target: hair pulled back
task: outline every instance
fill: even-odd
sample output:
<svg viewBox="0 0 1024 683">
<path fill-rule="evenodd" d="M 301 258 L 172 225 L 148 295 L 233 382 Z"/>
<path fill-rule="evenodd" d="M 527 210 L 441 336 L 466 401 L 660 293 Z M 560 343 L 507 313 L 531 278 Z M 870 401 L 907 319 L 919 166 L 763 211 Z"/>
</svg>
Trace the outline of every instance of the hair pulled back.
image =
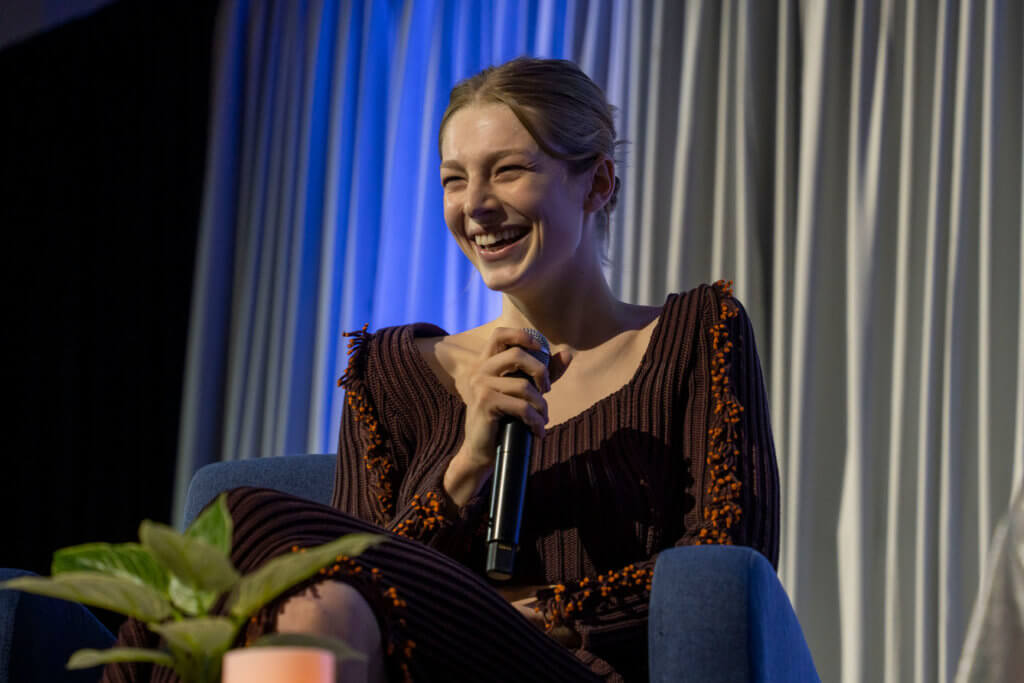
<svg viewBox="0 0 1024 683">
<path fill-rule="evenodd" d="M 604 155 L 613 158 L 618 144 L 613 118 L 615 108 L 608 103 L 603 90 L 574 63 L 568 60 L 519 57 L 503 64 L 486 68 L 477 74 L 456 84 L 451 91 L 448 105 L 441 121 L 438 137 L 439 152 L 446 124 L 456 112 L 467 105 L 482 103 L 501 103 L 507 105 L 542 150 L 550 156 L 565 161 L 571 174 L 577 175 L 592 168 Z M 603 209 L 605 219 L 600 227 L 602 240 L 606 245 L 610 216 L 618 201 L 620 179 L 615 176 L 613 194 Z"/>
</svg>

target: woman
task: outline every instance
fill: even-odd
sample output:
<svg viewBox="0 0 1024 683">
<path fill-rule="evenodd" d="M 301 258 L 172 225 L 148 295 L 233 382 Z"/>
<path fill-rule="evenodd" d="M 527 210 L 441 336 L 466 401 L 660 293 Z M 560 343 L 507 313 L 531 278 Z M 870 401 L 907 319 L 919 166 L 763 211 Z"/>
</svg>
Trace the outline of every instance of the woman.
<svg viewBox="0 0 1024 683">
<path fill-rule="evenodd" d="M 352 680 L 479 680 L 646 680 L 646 612 L 656 553 L 677 544 L 738 543 L 756 547 L 775 564 L 778 550 L 778 483 L 764 389 L 749 320 L 724 283 L 669 296 L 662 308 L 626 304 L 612 295 L 601 268 L 609 221 L 618 193 L 612 111 L 600 89 L 570 61 L 519 59 L 481 73 L 454 87 L 439 135 L 445 220 L 453 237 L 489 287 L 503 293 L 502 314 L 478 328 L 452 335 L 432 325 L 417 324 L 353 334 L 350 365 L 341 381 L 347 394 L 332 509 L 264 490 L 238 489 L 228 495 L 236 525 L 232 560 L 246 572 L 273 556 L 354 531 L 390 529 L 394 537 L 327 573 L 264 610 L 249 628 L 249 637 L 271 630 L 319 632 L 342 637 L 369 655 Z M 536 434 L 516 574 L 507 586 L 483 579 L 483 536 L 498 419 L 505 414 L 521 418 Z M 550 370 L 526 352 L 537 345 L 521 328 L 536 328 L 551 342 Z M 149 677 L 149 671 L 108 668 L 106 681 Z M 120 638 L 133 644 L 147 637 L 137 624 L 128 621 Z M 518 369 L 532 381 L 507 376 Z"/>
</svg>

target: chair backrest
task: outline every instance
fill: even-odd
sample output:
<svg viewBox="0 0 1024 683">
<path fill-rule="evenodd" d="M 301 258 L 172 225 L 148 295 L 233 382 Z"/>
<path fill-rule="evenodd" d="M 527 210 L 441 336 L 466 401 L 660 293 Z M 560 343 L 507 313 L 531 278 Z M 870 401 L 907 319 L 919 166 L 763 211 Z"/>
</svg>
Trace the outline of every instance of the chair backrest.
<svg viewBox="0 0 1024 683">
<path fill-rule="evenodd" d="M 756 550 L 747 547 L 722 545 L 676 546 L 660 552 L 653 575 L 648 624 L 650 683 L 685 683 L 711 680 L 820 683 L 809 648 L 785 590 L 768 560 Z"/>
<path fill-rule="evenodd" d="M 80 649 L 104 649 L 113 645 L 115 637 L 88 609 L 79 603 L 13 590 L 1 590 L 0 595 L 0 682 L 23 683 L 95 683 L 103 673 L 100 667 L 69 671 L 64 666 L 72 653 Z M 35 576 L 30 572 L 14 569 L 0 569 L 0 582 L 23 576 Z"/>
<path fill-rule="evenodd" d="M 336 454 L 304 454 L 213 463 L 200 468 L 192 478 L 186 497 L 184 523 L 186 527 L 195 519 L 205 506 L 222 492 L 239 487 L 247 486 L 272 489 L 329 505 L 333 489 Z"/>
</svg>

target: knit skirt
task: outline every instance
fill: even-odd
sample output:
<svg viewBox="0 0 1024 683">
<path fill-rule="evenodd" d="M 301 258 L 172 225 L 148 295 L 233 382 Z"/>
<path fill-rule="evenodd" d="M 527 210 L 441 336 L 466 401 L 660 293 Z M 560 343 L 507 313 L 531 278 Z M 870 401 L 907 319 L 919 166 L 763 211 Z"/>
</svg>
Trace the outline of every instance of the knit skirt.
<svg viewBox="0 0 1024 683">
<path fill-rule="evenodd" d="M 322 580 L 342 581 L 356 588 L 372 607 L 380 627 L 389 681 L 594 681 L 619 679 L 598 675 L 585 664 L 588 652 L 568 650 L 528 621 L 482 578 L 451 558 L 420 543 L 396 535 L 333 508 L 268 489 L 240 488 L 229 491 L 227 502 L 234 524 L 231 559 L 242 574 L 253 571 L 271 558 L 331 541 L 345 534 L 363 532 L 386 534 L 387 540 L 301 584 L 262 609 L 240 634 L 237 647 L 275 629 L 277 616 L 287 599 Z M 178 680 L 172 671 L 161 666 L 134 664 L 107 664 L 102 683 L 171 683 Z M 117 646 L 158 648 L 160 640 L 132 618 L 120 627 Z"/>
</svg>

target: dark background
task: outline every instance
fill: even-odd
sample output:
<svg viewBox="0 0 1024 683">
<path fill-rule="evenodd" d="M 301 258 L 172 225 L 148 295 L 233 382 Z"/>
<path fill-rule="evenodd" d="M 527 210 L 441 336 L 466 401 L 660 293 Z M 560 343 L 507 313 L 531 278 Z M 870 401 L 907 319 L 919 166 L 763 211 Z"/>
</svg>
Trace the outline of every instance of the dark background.
<svg viewBox="0 0 1024 683">
<path fill-rule="evenodd" d="M 3 403 L 0 565 L 48 574 L 52 552 L 59 547 L 93 541 L 136 541 L 139 521 L 146 518 L 169 523 L 196 239 L 203 184 L 211 70 L 211 47 L 217 2 L 154 3 L 123 0 L 83 18 L 0 51 L 0 263 L 3 297 L 1 346 Z M 120 616 L 99 614 L 109 627 L 118 625 Z"/>
</svg>

